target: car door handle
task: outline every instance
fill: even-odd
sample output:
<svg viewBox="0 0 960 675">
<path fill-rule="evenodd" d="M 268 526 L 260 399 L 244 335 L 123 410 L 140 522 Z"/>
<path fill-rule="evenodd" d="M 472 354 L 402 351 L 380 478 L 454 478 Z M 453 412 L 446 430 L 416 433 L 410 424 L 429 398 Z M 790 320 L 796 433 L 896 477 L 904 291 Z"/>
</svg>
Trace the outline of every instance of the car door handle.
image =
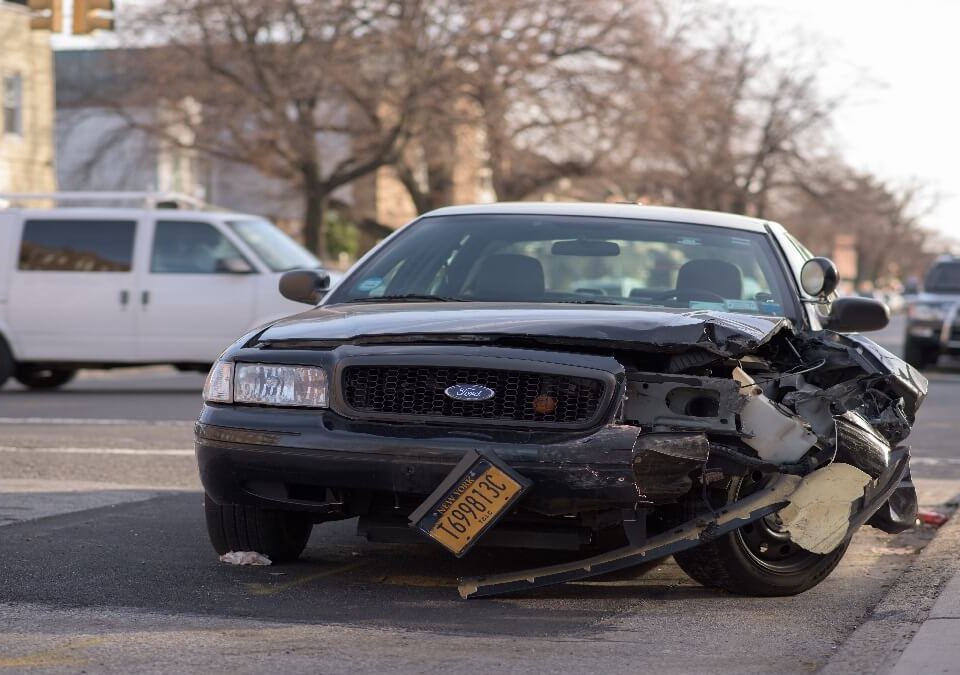
<svg viewBox="0 0 960 675">
<path fill-rule="evenodd" d="M 129 301 L 129 290 L 121 290 L 119 299 L 121 306 L 125 308 Z"/>
<path fill-rule="evenodd" d="M 144 306 L 148 305 L 150 300 L 150 293 L 147 289 L 141 292 L 141 304 Z"/>
</svg>

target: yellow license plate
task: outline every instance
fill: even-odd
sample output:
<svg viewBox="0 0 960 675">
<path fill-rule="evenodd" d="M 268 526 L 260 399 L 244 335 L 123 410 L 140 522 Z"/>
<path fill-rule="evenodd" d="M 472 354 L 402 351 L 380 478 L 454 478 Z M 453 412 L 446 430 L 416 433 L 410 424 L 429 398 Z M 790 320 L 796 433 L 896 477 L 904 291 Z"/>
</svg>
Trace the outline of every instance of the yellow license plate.
<svg viewBox="0 0 960 675">
<path fill-rule="evenodd" d="M 475 457 L 464 470 L 462 462 L 441 486 L 411 516 L 412 525 L 460 557 L 514 504 L 530 483 L 508 468 L 497 466 L 493 459 L 475 452 Z"/>
</svg>

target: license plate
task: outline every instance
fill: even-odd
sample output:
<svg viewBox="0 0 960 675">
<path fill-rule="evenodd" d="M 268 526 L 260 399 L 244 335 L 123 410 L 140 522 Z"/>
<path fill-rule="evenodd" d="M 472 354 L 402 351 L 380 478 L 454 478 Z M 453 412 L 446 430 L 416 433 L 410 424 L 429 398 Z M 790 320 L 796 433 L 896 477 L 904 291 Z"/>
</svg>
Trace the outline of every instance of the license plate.
<svg viewBox="0 0 960 675">
<path fill-rule="evenodd" d="M 445 547 L 458 557 L 462 557 L 493 524 L 499 520 L 520 497 L 531 483 L 495 458 L 472 450 L 455 468 L 440 485 L 410 516 L 411 525 Z"/>
</svg>

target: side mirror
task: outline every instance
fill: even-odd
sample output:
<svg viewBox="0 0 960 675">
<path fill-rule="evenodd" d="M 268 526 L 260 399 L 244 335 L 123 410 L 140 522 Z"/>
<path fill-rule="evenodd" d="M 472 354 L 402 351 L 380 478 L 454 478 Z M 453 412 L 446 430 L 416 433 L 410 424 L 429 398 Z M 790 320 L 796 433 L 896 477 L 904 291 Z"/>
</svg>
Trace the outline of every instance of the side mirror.
<svg viewBox="0 0 960 675">
<path fill-rule="evenodd" d="M 313 305 L 317 305 L 330 287 L 330 276 L 325 272 L 318 270 L 293 270 L 283 274 L 279 281 L 279 291 L 284 297 L 293 301 Z"/>
<path fill-rule="evenodd" d="M 815 297 L 822 297 L 829 296 L 836 289 L 839 282 L 839 273 L 834 263 L 830 259 L 822 257 L 816 257 L 807 261 L 802 267 L 800 276 L 802 289 L 808 294 Z"/>
<path fill-rule="evenodd" d="M 843 297 L 833 301 L 829 315 L 826 319 L 826 327 L 833 331 L 840 332 L 865 332 L 883 329 L 888 325 L 890 318 L 889 310 L 885 304 L 875 299 L 859 297 Z"/>
<path fill-rule="evenodd" d="M 248 261 L 242 257 L 238 256 L 228 256 L 230 257 L 217 258 L 215 262 L 215 272 L 219 273 L 240 274 L 249 274 L 255 271 Z"/>
</svg>

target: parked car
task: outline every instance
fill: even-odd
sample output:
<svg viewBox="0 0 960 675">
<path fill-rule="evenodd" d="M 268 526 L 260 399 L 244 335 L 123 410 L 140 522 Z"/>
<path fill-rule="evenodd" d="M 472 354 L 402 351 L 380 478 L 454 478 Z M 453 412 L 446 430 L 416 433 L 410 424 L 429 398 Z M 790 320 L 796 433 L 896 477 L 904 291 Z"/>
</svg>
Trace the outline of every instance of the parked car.
<svg viewBox="0 0 960 675">
<path fill-rule="evenodd" d="M 358 532 L 378 541 L 430 541 L 461 557 L 478 545 L 596 549 L 585 560 L 461 581 L 464 598 L 510 592 L 596 575 L 672 554 L 686 573 L 707 586 L 758 596 L 797 594 L 821 582 L 839 562 L 854 532 L 865 522 L 891 533 L 912 526 L 917 507 L 904 440 L 927 390 L 924 376 L 868 339 L 847 332 L 880 329 L 889 321 L 886 307 L 871 298 L 836 298 L 837 270 L 829 260 L 812 257 L 778 224 L 733 215 L 634 205 L 527 203 L 444 208 L 427 214 L 395 233 L 358 263 L 333 292 L 322 272 L 292 271 L 279 281 L 283 295 L 317 307 L 246 334 L 226 350 L 210 372 L 195 434 L 209 536 L 217 553 L 254 550 L 279 562 L 296 560 L 316 523 L 359 516 Z M 645 285 L 599 295 L 576 280 L 605 278 L 623 269 Z"/>
<path fill-rule="evenodd" d="M 279 277 L 289 269 L 320 268 L 318 260 L 266 220 L 256 216 L 219 211 L 167 208 L 126 208 L 122 207 L 0 208 L 0 386 L 11 376 L 32 389 L 56 387 L 68 382 L 79 368 L 103 368 L 162 363 L 205 372 L 237 334 L 303 308 L 275 293 Z"/>
<path fill-rule="evenodd" d="M 960 306 L 960 257 L 946 256 L 936 260 L 926 273 L 922 291 L 911 298 L 906 307 L 907 321 L 904 342 L 904 359 L 919 370 L 934 365 L 941 354 L 953 355 L 960 354 L 960 318 L 957 311 Z"/>
</svg>

